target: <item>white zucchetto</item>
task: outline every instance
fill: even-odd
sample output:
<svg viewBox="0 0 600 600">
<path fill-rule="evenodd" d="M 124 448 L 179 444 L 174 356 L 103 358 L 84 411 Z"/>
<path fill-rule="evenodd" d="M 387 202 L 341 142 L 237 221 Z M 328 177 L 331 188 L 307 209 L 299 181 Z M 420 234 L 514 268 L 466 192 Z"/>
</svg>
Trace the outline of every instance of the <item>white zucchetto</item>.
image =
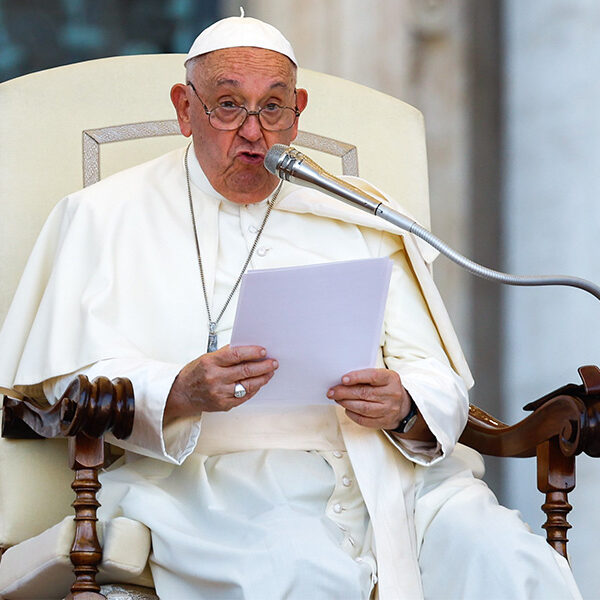
<svg viewBox="0 0 600 600">
<path fill-rule="evenodd" d="M 292 46 L 279 30 L 271 25 L 257 19 L 245 17 L 243 15 L 239 17 L 229 17 L 216 22 L 202 31 L 192 45 L 184 63 L 197 56 L 221 49 L 237 47 L 256 47 L 275 51 L 288 57 L 294 64 L 298 65 Z"/>
</svg>

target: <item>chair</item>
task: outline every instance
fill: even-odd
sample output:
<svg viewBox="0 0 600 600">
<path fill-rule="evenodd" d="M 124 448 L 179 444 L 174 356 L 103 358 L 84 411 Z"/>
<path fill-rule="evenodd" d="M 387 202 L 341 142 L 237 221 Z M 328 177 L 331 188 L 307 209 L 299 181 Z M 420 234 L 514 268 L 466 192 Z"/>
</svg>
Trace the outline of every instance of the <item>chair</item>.
<svg viewBox="0 0 600 600">
<path fill-rule="evenodd" d="M 4 217 L 0 232 L 0 316 L 4 316 L 27 257 L 44 220 L 55 202 L 73 190 L 186 143 L 179 133 L 167 92 L 171 84 L 184 78 L 182 54 L 109 58 L 56 68 L 18 78 L 0 85 L 0 144 L 12 151 L 0 154 L 0 176 Z M 306 149 L 322 166 L 335 173 L 358 174 L 372 181 L 401 202 L 426 228 L 429 224 L 426 154 L 422 114 L 403 102 L 351 82 L 301 69 L 298 83 L 309 90 L 311 102 L 301 119 L 301 133 L 294 144 Z M 516 427 L 508 427 L 473 407 L 462 441 L 486 453 L 503 456 L 537 456 L 542 474 L 537 483 L 548 496 L 548 539 L 561 553 L 566 554 L 566 494 L 573 488 L 574 455 L 582 451 L 598 456 L 597 403 L 600 396 L 600 377 L 595 367 L 582 370 L 583 385 L 564 388 L 532 404 L 533 414 Z M 65 395 L 62 409 L 54 409 L 53 416 L 42 418 L 41 411 L 13 399 L 5 402 L 5 436 L 31 435 L 19 422 L 23 422 L 46 437 L 70 435 L 71 463 L 86 472 L 75 480 L 80 482 L 76 504 L 78 532 L 68 529 L 68 519 L 55 536 L 76 535 L 77 585 L 71 590 L 74 598 L 101 598 L 93 581 L 100 552 L 94 531 L 94 494 L 98 486 L 93 472 L 102 465 L 102 436 L 106 427 L 85 428 L 85 420 L 77 416 L 91 406 L 102 405 L 101 422 L 126 437 L 132 418 L 132 395 L 126 381 L 90 383 L 79 377 Z M 0 439 L 0 548 L 16 547 L 60 522 L 69 512 L 71 476 L 67 468 L 67 444 L 62 440 Z M 130 597 L 150 597 L 148 572 L 126 572 L 114 562 L 103 570 L 104 582 L 112 577 L 146 586 L 145 591 L 130 592 Z M 131 523 L 118 525 L 137 539 L 148 555 L 150 537 Z M 367 127 L 356 122 L 355 116 L 375 107 L 382 118 Z M 392 167 L 383 159 L 382 140 L 393 140 L 395 155 L 401 157 Z M 118 527 L 111 523 L 104 535 L 107 551 Z M 65 584 L 63 580 L 45 583 L 54 590 Z M 40 509 L 40 498 L 53 501 Z M 92 411 L 91 424 L 97 423 L 98 413 Z M 20 592 L 8 598 L 33 597 Z M 77 446 L 88 452 L 75 457 Z M 103 588 L 108 596 L 121 592 Z"/>
</svg>

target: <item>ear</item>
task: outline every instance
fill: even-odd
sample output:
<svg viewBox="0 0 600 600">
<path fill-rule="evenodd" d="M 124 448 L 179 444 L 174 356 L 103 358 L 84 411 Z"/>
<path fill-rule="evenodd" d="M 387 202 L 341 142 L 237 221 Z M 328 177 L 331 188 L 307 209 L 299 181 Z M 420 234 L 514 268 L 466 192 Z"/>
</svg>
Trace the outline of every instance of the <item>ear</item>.
<svg viewBox="0 0 600 600">
<path fill-rule="evenodd" d="M 297 109 L 301 112 L 306 108 L 308 101 L 308 93 L 306 89 L 302 88 L 297 88 Z"/>
<path fill-rule="evenodd" d="M 302 88 L 298 88 L 296 91 L 296 106 L 300 114 L 306 108 L 308 101 L 308 93 L 306 89 Z M 297 118 L 292 131 L 293 137 L 290 139 L 294 140 L 297 136 L 298 128 L 299 118 Z"/>
<path fill-rule="evenodd" d="M 190 136 L 192 132 L 190 121 L 190 105 L 188 97 L 188 86 L 181 83 L 178 83 L 173 86 L 170 93 L 171 100 L 175 108 L 181 133 L 186 137 Z"/>
</svg>

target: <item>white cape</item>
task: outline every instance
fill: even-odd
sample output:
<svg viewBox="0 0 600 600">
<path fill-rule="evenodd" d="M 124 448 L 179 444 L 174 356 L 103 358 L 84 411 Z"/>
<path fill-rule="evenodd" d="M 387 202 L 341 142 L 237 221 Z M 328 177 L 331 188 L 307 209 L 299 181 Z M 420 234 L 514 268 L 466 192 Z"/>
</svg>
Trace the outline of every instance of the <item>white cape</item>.
<svg viewBox="0 0 600 600">
<path fill-rule="evenodd" d="M 199 310 L 202 292 L 197 271 L 196 253 L 190 227 L 181 149 L 158 159 L 113 176 L 60 202 L 48 219 L 36 243 L 0 335 L 0 388 L 14 397 L 34 391 L 37 384 L 58 375 L 72 373 L 99 360 L 115 358 L 150 358 L 159 365 L 182 366 L 202 353 L 207 335 L 204 311 Z M 378 589 L 380 598 L 416 598 L 422 595 L 413 522 L 414 467 L 383 434 L 357 425 L 341 414 L 340 425 L 344 441 L 371 518 L 376 542 L 379 578 Z M 469 388 L 473 381 L 451 324 L 431 277 L 429 266 L 437 253 L 403 232 L 403 244 L 451 363 Z M 319 193 L 285 183 L 276 210 L 310 214 L 355 224 L 365 228 L 396 232 L 395 226 Z M 206 269 L 207 293 L 212 295 L 217 240 L 206 236 L 199 241 Z M 218 210 L 209 203 L 199 204 L 196 219 L 210 232 Z M 450 450 L 460 433 L 454 423 L 447 434 Z M 362 181 L 352 180 L 373 193 L 379 193 Z M 149 194 L 139 194 L 141 182 Z M 163 198 L 176 198 L 177 202 L 165 203 Z"/>
</svg>

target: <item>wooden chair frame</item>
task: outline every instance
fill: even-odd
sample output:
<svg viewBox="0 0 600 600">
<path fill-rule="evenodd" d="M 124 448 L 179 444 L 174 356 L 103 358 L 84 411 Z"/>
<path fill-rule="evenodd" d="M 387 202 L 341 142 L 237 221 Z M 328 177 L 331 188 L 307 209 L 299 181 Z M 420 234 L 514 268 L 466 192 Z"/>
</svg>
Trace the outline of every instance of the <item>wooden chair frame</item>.
<svg viewBox="0 0 600 600">
<path fill-rule="evenodd" d="M 578 369 L 583 384 L 568 384 L 523 407 L 532 413 L 515 425 L 506 425 L 475 406 L 471 405 L 467 425 L 459 441 L 486 455 L 505 457 L 537 457 L 537 487 L 547 497 L 542 509 L 546 515 L 546 522 L 541 526 L 545 529 L 547 542 L 567 559 L 567 531 L 571 527 L 566 518 L 572 507 L 568 502 L 568 494 L 575 488 L 575 457 L 583 452 L 592 457 L 600 457 L 600 369 L 596 366 L 583 366 Z"/>
<path fill-rule="evenodd" d="M 76 496 L 72 505 L 75 511 L 76 533 L 70 555 L 75 577 L 68 599 L 74 598 L 81 600 L 100 600 L 104 598 L 96 581 L 96 576 L 102 556 L 102 551 L 96 529 L 98 501 L 96 496 L 100 486 L 98 474 L 105 461 L 104 450 L 104 433 L 111 432 L 119 439 L 126 439 L 132 433 L 134 414 L 134 402 L 133 387 L 129 379 L 120 378 L 110 381 L 106 378 L 100 377 L 91 382 L 85 376 L 81 375 L 72 381 L 59 401 L 51 408 L 43 410 L 27 399 L 22 401 L 5 397 L 3 404 L 2 437 L 16 439 L 68 437 L 69 467 L 76 472 L 72 486 Z"/>
</svg>

